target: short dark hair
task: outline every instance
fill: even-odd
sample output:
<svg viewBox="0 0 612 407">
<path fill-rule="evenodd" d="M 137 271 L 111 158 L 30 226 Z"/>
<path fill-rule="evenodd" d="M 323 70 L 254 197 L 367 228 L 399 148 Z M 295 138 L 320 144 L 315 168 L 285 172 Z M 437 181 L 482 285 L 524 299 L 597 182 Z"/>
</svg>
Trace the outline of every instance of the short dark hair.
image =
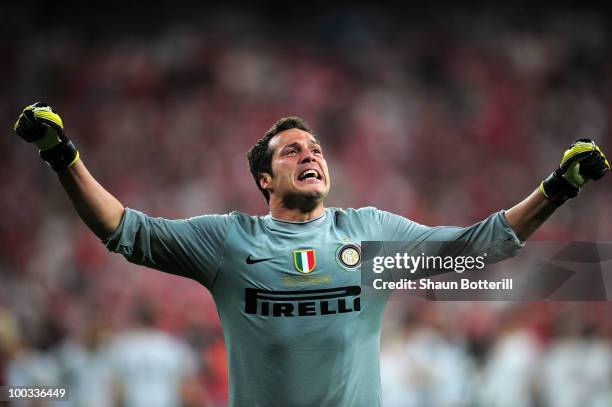
<svg viewBox="0 0 612 407">
<path fill-rule="evenodd" d="M 267 173 L 272 174 L 272 167 L 271 162 L 274 151 L 269 148 L 269 143 L 272 138 L 283 131 L 296 128 L 307 132 L 314 136 L 316 136 L 304 120 L 298 117 L 293 116 L 282 118 L 276 122 L 252 148 L 248 151 L 247 156 L 249 168 L 258 188 L 264 196 L 268 203 L 270 198 L 268 191 L 262 188 L 259 182 L 259 177 L 261 173 Z"/>
</svg>

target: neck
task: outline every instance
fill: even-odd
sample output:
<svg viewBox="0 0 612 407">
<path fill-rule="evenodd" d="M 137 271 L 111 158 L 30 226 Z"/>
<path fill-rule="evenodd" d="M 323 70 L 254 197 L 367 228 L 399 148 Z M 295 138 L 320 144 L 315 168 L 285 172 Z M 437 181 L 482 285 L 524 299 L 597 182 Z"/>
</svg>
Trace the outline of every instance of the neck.
<svg viewBox="0 0 612 407">
<path fill-rule="evenodd" d="M 274 199 L 271 197 L 269 205 L 271 216 L 276 219 L 293 222 L 304 222 L 315 219 L 322 215 L 325 208 L 323 202 L 319 202 L 313 208 L 292 208 L 288 207 L 280 200 Z"/>
</svg>

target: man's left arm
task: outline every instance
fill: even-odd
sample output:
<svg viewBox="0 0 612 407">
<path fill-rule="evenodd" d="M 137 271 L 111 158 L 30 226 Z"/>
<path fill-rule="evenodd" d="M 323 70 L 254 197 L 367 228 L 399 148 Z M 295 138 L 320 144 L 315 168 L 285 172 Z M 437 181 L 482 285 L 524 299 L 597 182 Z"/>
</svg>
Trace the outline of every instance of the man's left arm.
<svg viewBox="0 0 612 407">
<path fill-rule="evenodd" d="M 527 240 L 544 221 L 560 206 L 568 200 L 577 196 L 581 187 L 591 180 L 598 180 L 609 172 L 610 166 L 603 153 L 593 141 L 588 139 L 579 139 L 565 151 L 559 168 L 543 181 L 538 189 L 521 202 L 505 212 L 506 219 L 509 225 L 521 241 Z"/>
</svg>

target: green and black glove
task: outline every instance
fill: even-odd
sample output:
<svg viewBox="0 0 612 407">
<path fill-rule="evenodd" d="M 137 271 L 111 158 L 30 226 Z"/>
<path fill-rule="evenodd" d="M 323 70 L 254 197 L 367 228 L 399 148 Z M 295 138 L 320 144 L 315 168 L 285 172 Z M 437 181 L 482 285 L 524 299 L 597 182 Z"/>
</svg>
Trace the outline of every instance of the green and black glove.
<svg viewBox="0 0 612 407">
<path fill-rule="evenodd" d="M 591 139 L 580 139 L 575 142 L 565 151 L 559 168 L 541 183 L 540 189 L 549 201 L 555 205 L 560 206 L 568 200 L 575 197 L 578 193 L 581 187 L 590 180 L 598 180 L 608 173 L 610 169 L 610 165 L 602 152 L 596 144 Z"/>
<path fill-rule="evenodd" d="M 61 171 L 66 169 L 75 164 L 79 158 L 79 153 L 75 146 L 65 135 L 62 121 L 59 115 L 47 103 L 37 102 L 23 109 L 13 128 L 16 133 L 27 142 L 35 144 L 39 149 L 39 153 L 42 159 L 48 163 L 55 171 Z"/>
</svg>

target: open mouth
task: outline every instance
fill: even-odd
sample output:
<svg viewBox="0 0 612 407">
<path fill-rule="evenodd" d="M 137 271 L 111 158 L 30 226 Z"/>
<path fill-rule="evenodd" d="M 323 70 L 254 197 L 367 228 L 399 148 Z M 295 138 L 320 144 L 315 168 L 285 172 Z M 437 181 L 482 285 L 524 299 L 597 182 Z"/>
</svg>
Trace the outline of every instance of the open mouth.
<svg viewBox="0 0 612 407">
<path fill-rule="evenodd" d="M 320 173 L 315 169 L 308 169 L 299 174 L 298 179 L 300 181 L 309 181 L 307 182 L 321 181 L 322 177 Z"/>
</svg>

